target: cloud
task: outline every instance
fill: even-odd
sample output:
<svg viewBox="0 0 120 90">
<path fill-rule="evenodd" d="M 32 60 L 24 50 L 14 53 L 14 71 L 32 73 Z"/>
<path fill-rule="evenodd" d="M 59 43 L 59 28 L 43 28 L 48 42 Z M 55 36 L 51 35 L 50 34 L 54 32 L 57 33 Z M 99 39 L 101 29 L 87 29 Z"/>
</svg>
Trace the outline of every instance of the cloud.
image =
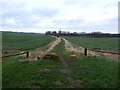
<svg viewBox="0 0 120 90">
<path fill-rule="evenodd" d="M 59 9 L 55 8 L 40 8 L 38 9 L 34 9 L 32 10 L 32 14 L 39 15 L 37 16 L 44 17 L 48 17 L 52 18 L 53 17 L 59 13 Z"/>
<path fill-rule="evenodd" d="M 48 30 L 59 30 L 59 28 L 62 28 L 62 30 L 73 31 L 84 32 L 82 31 L 90 32 L 88 31 L 100 30 L 104 32 L 112 32 L 117 33 L 118 29 L 117 24 L 118 10 L 117 11 L 118 7 L 117 6 L 118 0 L 98 0 L 100 1 L 94 0 L 3 0 L 5 1 L 0 1 L 1 6 L 0 9 L 1 10 L 0 15 L 3 17 L 0 17 L 0 19 L 3 21 L 0 23 L 0 27 L 2 27 L 4 31 L 5 30 L 16 30 L 20 31 L 23 30 L 23 32 L 28 32 L 30 29 L 30 32 L 44 32 Z"/>
</svg>

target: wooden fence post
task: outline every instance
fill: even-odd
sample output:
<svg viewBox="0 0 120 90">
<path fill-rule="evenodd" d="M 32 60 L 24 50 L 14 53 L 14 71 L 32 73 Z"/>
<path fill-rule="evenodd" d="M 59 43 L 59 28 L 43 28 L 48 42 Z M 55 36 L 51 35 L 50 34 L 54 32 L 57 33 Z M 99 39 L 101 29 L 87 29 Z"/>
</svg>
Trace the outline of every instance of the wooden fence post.
<svg viewBox="0 0 120 90">
<path fill-rule="evenodd" d="M 87 48 L 85 48 L 84 51 L 84 55 L 87 56 Z"/>
<path fill-rule="evenodd" d="M 26 54 L 26 58 L 30 57 L 29 56 L 29 52 L 27 50 Z"/>
</svg>

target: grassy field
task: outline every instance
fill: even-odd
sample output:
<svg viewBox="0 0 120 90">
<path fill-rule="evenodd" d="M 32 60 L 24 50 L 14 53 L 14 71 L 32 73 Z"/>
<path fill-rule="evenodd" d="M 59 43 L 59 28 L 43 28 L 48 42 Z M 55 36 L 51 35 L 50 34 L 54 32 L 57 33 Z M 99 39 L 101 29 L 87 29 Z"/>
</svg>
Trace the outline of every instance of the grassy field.
<svg viewBox="0 0 120 90">
<path fill-rule="evenodd" d="M 75 44 L 79 46 L 90 48 L 94 49 L 95 48 L 106 50 L 118 50 L 118 40 L 120 40 L 120 39 L 116 38 L 92 38 L 88 37 L 90 38 L 86 37 L 75 37 L 65 36 L 66 39 Z"/>
<path fill-rule="evenodd" d="M 68 74 L 61 73 L 61 69 L 63 69 L 63 66 L 61 62 L 56 60 L 39 60 L 35 62 L 21 62 L 18 60 L 24 60 L 19 56 L 14 56 L 10 57 L 7 57 L 2 59 L 2 82 L 3 88 L 17 88 L 15 87 L 24 88 L 32 88 L 36 87 L 47 88 L 75 88 L 75 86 L 69 82 L 66 78 L 67 76 L 68 78 Z M 107 59 L 106 57 L 100 56 L 86 56 L 82 55 L 78 56 L 78 59 L 74 61 L 69 60 L 69 56 L 70 56 L 72 52 L 69 52 L 65 51 L 64 41 L 63 40 L 50 52 L 54 52 L 57 53 L 63 57 L 65 61 L 73 72 L 71 73 L 71 77 L 75 79 L 79 79 L 82 82 L 80 86 L 76 86 L 79 88 L 116 88 L 118 85 L 118 66 L 119 62 L 112 61 Z M 39 34 L 32 34 L 32 37 L 40 37 Z M 8 42 L 7 43 L 11 45 L 12 41 L 11 43 L 9 40 L 12 40 L 7 38 Z M 72 38 L 69 40 L 75 40 L 74 37 L 68 37 L 66 38 Z M 16 44 L 19 43 L 16 39 L 16 41 L 13 40 Z M 19 47 L 21 51 L 22 50 L 25 48 Z M 42 36 L 47 38 L 50 36 L 44 36 L 44 35 Z M 16 34 L 16 37 L 20 37 L 19 35 L 17 36 Z M 13 36 L 7 36 L 10 38 Z M 76 39 L 76 43 L 77 41 L 79 39 Z M 33 47 L 35 47 L 31 49 L 33 49 L 36 47 L 32 46 Z M 28 34 L 24 34 L 27 35 L 26 38 L 28 35 Z M 41 41 L 41 45 L 43 44 Z"/>
<path fill-rule="evenodd" d="M 2 76 L 3 80 L 2 85 L 3 83 L 3 88 L 25 88 L 44 87 L 44 88 L 47 87 L 58 87 L 56 86 L 55 86 L 54 81 L 55 81 L 60 78 L 62 78 L 62 77 L 59 73 L 59 71 L 58 73 L 60 66 L 61 68 L 61 64 L 59 62 L 51 60 L 44 60 L 35 62 L 23 63 L 18 61 L 19 59 L 19 57 L 9 57 L 11 58 L 7 58 L 3 59 L 3 72 Z M 46 68 L 47 70 L 47 71 L 45 70 Z"/>
<path fill-rule="evenodd" d="M 3 88 L 8 88 L 12 87 L 13 88 L 17 87 L 28 88 L 38 87 L 39 89 L 39 87 L 46 88 L 66 88 L 71 86 L 69 82 L 65 80 L 66 75 L 62 73 L 60 73 L 60 71 L 62 68 L 62 63 L 61 65 L 60 61 L 56 60 L 41 60 L 41 61 L 25 63 L 19 62 L 20 58 L 21 57 L 7 57 L 9 58 L 4 58 L 3 61 Z M 63 44 L 65 42 L 62 41 L 59 45 L 55 47 L 55 49 L 51 52 L 60 52 L 60 50 L 64 51 Z M 60 82 L 58 81 L 64 81 L 62 85 L 56 84 L 58 83 Z M 44 69 L 49 69 L 48 71 L 44 71 Z M 12 83 L 13 82 L 15 83 Z"/>
<path fill-rule="evenodd" d="M 22 58 L 18 57 L 7 57 L 2 60 L 3 62 L 3 88 L 8 88 L 12 87 L 13 88 L 17 87 L 26 88 L 40 87 L 45 88 L 70 88 L 75 86 L 66 80 L 67 75 L 60 72 L 60 71 L 63 67 L 60 61 L 50 60 L 43 60 L 35 62 L 30 62 L 26 63 L 20 62 L 18 61 Z M 98 57 L 86 56 L 80 55 L 78 59 L 75 61 L 73 61 L 69 60 L 69 55 L 70 57 L 71 52 L 65 52 L 64 49 L 64 43 L 63 41 L 57 46 L 56 46 L 52 52 L 60 52 L 62 53 L 58 53 L 63 56 L 65 60 L 73 71 L 73 72 L 71 75 L 72 77 L 76 79 L 80 79 L 82 82 L 82 88 L 114 88 L 118 86 L 118 62 L 110 61 L 108 60 L 104 57 Z M 56 86 L 56 81 L 62 81 L 63 84 L 57 85 Z M 45 69 L 49 69 L 47 72 L 43 70 Z M 78 88 L 81 88 L 81 86 L 78 86 Z M 12 83 L 13 82 L 15 83 Z"/>
<path fill-rule="evenodd" d="M 110 61 L 106 58 L 102 56 L 88 56 L 80 55 L 76 61 L 71 61 L 70 62 L 69 57 L 72 52 L 71 52 L 64 54 L 64 57 L 69 65 L 71 68 L 72 66 L 73 71 L 72 76 L 77 79 L 80 79 L 82 82 L 82 86 L 85 88 L 114 88 L 118 87 L 118 81 L 119 83 L 118 78 L 118 65 L 119 63 L 114 61 Z"/>
<path fill-rule="evenodd" d="M 3 45 L 2 49 L 5 50 L 32 50 L 43 46 L 47 44 L 53 40 L 54 38 L 50 36 L 48 36 L 41 34 L 32 34 L 28 33 L 30 34 L 26 33 L 21 33 L 7 32 L 3 32 L 2 35 L 2 45 Z"/>
</svg>

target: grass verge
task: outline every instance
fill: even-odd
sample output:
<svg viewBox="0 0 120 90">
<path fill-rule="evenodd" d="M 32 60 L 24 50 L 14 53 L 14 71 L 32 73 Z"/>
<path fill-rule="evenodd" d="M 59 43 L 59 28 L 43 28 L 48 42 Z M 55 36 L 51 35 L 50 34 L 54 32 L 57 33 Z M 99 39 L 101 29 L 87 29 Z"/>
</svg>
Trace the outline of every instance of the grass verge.
<svg viewBox="0 0 120 90">
<path fill-rule="evenodd" d="M 82 82 L 82 84 L 84 88 L 118 88 L 118 66 L 119 62 L 112 61 L 110 60 L 106 60 L 108 59 L 102 56 L 85 56 L 81 54 L 78 58 L 77 60 L 73 61 L 69 60 L 69 57 L 72 52 L 67 52 L 64 56 L 69 66 L 73 69 L 73 73 L 72 76 L 77 79 L 80 79 Z"/>
</svg>

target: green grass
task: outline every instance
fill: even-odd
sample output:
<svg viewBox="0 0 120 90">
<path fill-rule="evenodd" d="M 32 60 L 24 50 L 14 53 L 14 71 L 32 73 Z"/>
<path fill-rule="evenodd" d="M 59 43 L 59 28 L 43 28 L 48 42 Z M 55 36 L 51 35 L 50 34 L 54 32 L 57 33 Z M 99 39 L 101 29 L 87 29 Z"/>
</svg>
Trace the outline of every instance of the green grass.
<svg viewBox="0 0 120 90">
<path fill-rule="evenodd" d="M 63 52 L 64 54 L 65 49 L 65 45 L 64 47 L 65 42 L 61 39 L 61 41 L 51 52 L 57 53 L 62 55 Z"/>
<path fill-rule="evenodd" d="M 35 62 L 23 63 L 18 61 L 19 59 L 19 57 L 11 57 L 3 59 L 3 78 L 2 76 L 3 84 L 3 88 L 13 88 L 17 87 L 28 88 L 32 87 L 34 85 L 46 88 L 49 87 L 47 88 L 54 87 L 60 87 L 55 85 L 55 81 L 60 80 L 62 80 L 64 76 L 64 74 L 60 74 L 59 70 L 61 67 L 61 63 L 59 61 L 49 60 L 44 60 Z M 42 68 L 49 68 L 50 70 L 50 72 L 48 73 L 41 72 L 40 70 L 44 69 Z M 65 85 L 61 87 L 67 87 Z"/>
<path fill-rule="evenodd" d="M 2 49 L 5 50 L 32 50 L 43 46 L 47 44 L 53 40 L 54 40 L 54 38 L 50 36 L 47 36 L 42 34 L 38 34 L 26 33 L 22 33 L 8 32 L 2 32 L 2 45 L 3 45 Z"/>
<path fill-rule="evenodd" d="M 118 50 L 118 40 L 120 40 L 120 39 L 116 38 L 92 38 L 88 37 L 90 38 L 86 37 L 78 37 L 66 36 L 65 38 L 69 40 L 71 42 L 79 46 L 90 48 L 94 49 L 95 48 L 106 50 Z"/>
<path fill-rule="evenodd" d="M 68 88 L 66 87 L 70 88 L 72 85 L 66 79 L 67 75 L 65 74 L 60 73 L 60 69 L 62 69 L 62 66 L 60 62 L 59 61 L 51 60 L 45 60 L 34 62 L 23 63 L 18 61 L 21 58 L 19 57 L 11 57 L 7 58 L 4 58 L 3 61 L 3 68 L 2 77 L 3 83 L 2 81 L 3 87 L 4 88 L 16 88 L 14 87 L 30 88 L 34 86 L 32 85 L 39 86 L 45 88 Z M 65 59 L 67 62 L 69 66 L 73 71 L 72 76 L 73 78 L 78 79 L 82 81 L 82 87 L 87 88 L 112 88 L 117 87 L 118 81 L 118 63 L 113 61 L 108 61 L 103 57 L 93 57 L 87 56 L 89 57 L 81 56 L 80 56 L 78 60 L 74 61 L 70 61 L 69 58 L 69 53 L 68 55 L 64 55 Z M 39 70 L 43 69 L 44 68 L 49 68 L 50 70 L 50 72 L 48 73 L 44 73 Z M 62 81 L 60 80 L 64 81 L 63 85 L 59 86 L 60 85 L 55 85 L 55 81 Z"/>
<path fill-rule="evenodd" d="M 73 61 L 69 60 L 69 57 L 72 52 L 70 52 L 65 54 L 64 55 L 64 56 L 66 60 L 69 65 L 73 70 L 73 72 L 72 76 L 77 79 L 80 79 L 82 82 L 82 86 L 85 88 L 118 88 L 118 71 L 119 73 L 118 68 L 118 64 L 120 64 L 119 62 L 112 61 L 107 59 L 106 57 L 100 56 L 88 56 L 80 55 L 77 60 Z"/>
<path fill-rule="evenodd" d="M 62 41 L 58 46 L 57 45 L 53 51 L 54 52 L 61 54 L 64 58 L 68 64 L 71 69 L 73 70 L 72 77 L 76 79 L 78 79 L 82 81 L 82 86 L 82 87 L 87 88 L 117 88 L 118 86 L 118 62 L 113 61 L 111 60 L 107 60 L 109 59 L 103 56 L 85 56 L 81 54 L 76 61 L 73 61 L 69 60 L 69 56 L 73 53 L 71 52 L 66 52 L 65 49 L 64 42 L 62 39 Z M 77 86 L 80 88 L 81 86 Z"/>
<path fill-rule="evenodd" d="M 12 88 L 16 87 L 29 88 L 33 86 L 31 85 L 41 86 L 39 87 L 48 88 L 67 88 L 71 87 L 71 84 L 66 80 L 64 79 L 68 76 L 67 75 L 60 72 L 60 71 L 63 67 L 60 61 L 58 60 L 54 61 L 56 60 L 43 60 L 35 62 L 23 63 L 18 61 L 22 58 L 18 57 L 5 57 L 7 58 L 3 58 L 3 80 L 2 78 L 3 82 L 3 88 L 9 88 L 13 87 Z M 52 52 L 61 52 L 59 51 L 64 50 L 64 41 L 62 40 L 59 45 L 55 47 L 55 48 Z M 48 68 L 50 69 L 50 73 L 46 73 L 40 72 L 41 71 L 39 70 L 44 68 Z M 63 81 L 63 84 L 61 85 L 56 85 L 55 82 L 57 81 Z M 60 54 L 62 53 L 58 53 Z M 12 83 L 13 82 L 15 83 Z"/>
<path fill-rule="evenodd" d="M 63 66 L 60 61 L 50 60 L 41 60 L 34 62 L 23 63 L 18 61 L 21 60 L 21 57 L 17 56 L 13 56 L 11 57 L 7 57 L 2 59 L 2 80 L 3 88 L 16 88 L 14 87 L 28 88 L 32 87 L 37 86 L 45 88 L 69 88 L 73 85 L 71 83 L 66 80 L 67 74 L 64 74 L 59 71 L 63 68 Z M 58 54 L 63 56 L 66 61 L 71 69 L 73 70 L 73 72 L 71 76 L 76 79 L 78 79 L 82 81 L 82 83 L 81 83 L 84 88 L 113 88 L 118 86 L 118 64 L 120 63 L 113 61 L 109 60 L 106 58 L 102 56 L 92 57 L 94 56 L 86 56 L 80 55 L 78 59 L 75 61 L 70 61 L 69 58 L 72 52 L 66 52 L 65 49 L 64 42 L 63 40 L 50 52 L 53 52 L 58 53 Z M 46 68 L 50 69 L 50 72 L 46 73 L 45 73 L 40 70 L 44 70 L 42 69 Z M 63 81 L 63 84 L 61 85 L 57 85 L 56 86 L 55 81 Z M 77 42 L 77 39 L 76 40 Z"/>
</svg>

